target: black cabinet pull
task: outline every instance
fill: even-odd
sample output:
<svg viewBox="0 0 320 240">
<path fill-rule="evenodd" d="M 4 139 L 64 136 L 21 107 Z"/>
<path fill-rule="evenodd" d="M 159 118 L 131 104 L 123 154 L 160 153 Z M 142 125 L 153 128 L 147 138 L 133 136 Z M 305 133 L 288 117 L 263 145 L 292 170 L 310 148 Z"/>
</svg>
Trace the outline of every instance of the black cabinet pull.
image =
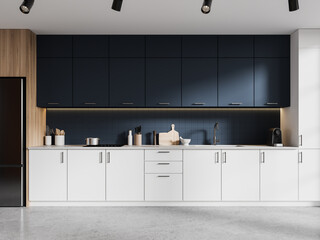
<svg viewBox="0 0 320 240">
<path fill-rule="evenodd" d="M 159 175 L 158 178 L 169 178 L 171 176 L 167 175 Z"/>
<path fill-rule="evenodd" d="M 158 153 L 170 153 L 170 151 L 158 151 Z"/>
<path fill-rule="evenodd" d="M 158 105 L 170 105 L 170 103 L 168 102 L 162 102 L 158 103 Z"/>
<path fill-rule="evenodd" d="M 234 102 L 232 103 L 228 104 L 230 105 L 242 105 L 244 103 L 238 102 Z"/>
<path fill-rule="evenodd" d="M 170 165 L 170 163 L 157 163 L 157 165 Z"/>
<path fill-rule="evenodd" d="M 55 102 L 50 102 L 46 104 L 50 105 L 59 105 L 61 103 Z"/>
<path fill-rule="evenodd" d="M 278 103 L 276 102 L 267 102 L 266 105 L 278 105 Z"/>
<path fill-rule="evenodd" d="M 96 105 L 96 103 L 94 102 L 86 102 L 83 104 L 88 105 Z"/>
</svg>

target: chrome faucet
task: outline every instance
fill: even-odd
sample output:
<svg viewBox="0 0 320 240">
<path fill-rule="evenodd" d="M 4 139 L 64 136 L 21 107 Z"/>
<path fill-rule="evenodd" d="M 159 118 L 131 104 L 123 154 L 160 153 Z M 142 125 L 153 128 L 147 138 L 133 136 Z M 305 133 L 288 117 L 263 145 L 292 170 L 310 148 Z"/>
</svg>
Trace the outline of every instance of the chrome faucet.
<svg viewBox="0 0 320 240">
<path fill-rule="evenodd" d="M 218 144 L 216 143 L 221 141 L 217 139 L 216 135 L 216 131 L 219 130 L 219 126 L 217 121 L 214 126 L 214 132 L 213 141 L 213 145 L 217 145 Z"/>
</svg>

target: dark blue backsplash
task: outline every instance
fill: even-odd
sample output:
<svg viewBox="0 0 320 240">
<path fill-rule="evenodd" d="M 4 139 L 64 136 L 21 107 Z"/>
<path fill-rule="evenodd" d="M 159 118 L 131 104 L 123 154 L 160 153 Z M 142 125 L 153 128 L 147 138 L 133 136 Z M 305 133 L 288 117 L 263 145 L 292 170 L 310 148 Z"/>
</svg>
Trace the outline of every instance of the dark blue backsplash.
<svg viewBox="0 0 320 240">
<path fill-rule="evenodd" d="M 85 137 L 99 137 L 102 144 L 105 143 L 127 144 L 128 129 L 134 130 L 135 127 L 141 125 L 143 134 L 143 144 L 152 144 L 152 131 L 163 132 L 169 131 L 172 123 L 176 124 L 176 129 L 182 137 L 192 139 L 191 144 L 212 144 L 214 123 L 219 122 L 220 130 L 216 133 L 221 144 L 266 144 L 267 129 L 275 127 L 280 127 L 280 112 L 278 109 L 272 110 L 253 110 L 251 109 L 235 110 L 135 110 L 53 110 L 47 109 L 47 124 L 52 128 L 64 129 L 66 132 L 66 144 L 85 144 Z"/>
</svg>

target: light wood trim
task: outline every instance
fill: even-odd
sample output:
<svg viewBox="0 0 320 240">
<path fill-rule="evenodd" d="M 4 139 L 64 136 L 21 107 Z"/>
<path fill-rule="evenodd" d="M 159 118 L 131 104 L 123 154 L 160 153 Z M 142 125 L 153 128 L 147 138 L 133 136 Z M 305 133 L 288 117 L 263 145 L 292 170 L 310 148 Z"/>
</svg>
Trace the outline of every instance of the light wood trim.
<svg viewBox="0 0 320 240">
<path fill-rule="evenodd" d="M 36 35 L 29 30 L 20 30 L 0 29 L 0 77 L 26 77 L 26 147 L 43 145 L 43 136 L 45 135 L 46 117 L 46 110 L 36 106 L 36 83 L 37 85 L 36 76 Z M 26 199 L 27 206 L 29 206 L 28 195 L 28 168 L 29 164 L 28 155 L 28 150 L 26 154 L 27 189 L 26 190 L 27 194 Z"/>
</svg>

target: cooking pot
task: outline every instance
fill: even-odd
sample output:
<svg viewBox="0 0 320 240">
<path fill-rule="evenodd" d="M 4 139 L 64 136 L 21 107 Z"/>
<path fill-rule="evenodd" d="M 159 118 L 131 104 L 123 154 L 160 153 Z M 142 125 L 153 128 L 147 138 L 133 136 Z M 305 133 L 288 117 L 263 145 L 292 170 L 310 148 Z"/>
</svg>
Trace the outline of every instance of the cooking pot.
<svg viewBox="0 0 320 240">
<path fill-rule="evenodd" d="M 95 138 L 89 137 L 90 138 L 86 138 L 86 145 L 89 146 L 94 146 L 99 145 L 100 141 L 100 139 L 99 138 Z"/>
</svg>

